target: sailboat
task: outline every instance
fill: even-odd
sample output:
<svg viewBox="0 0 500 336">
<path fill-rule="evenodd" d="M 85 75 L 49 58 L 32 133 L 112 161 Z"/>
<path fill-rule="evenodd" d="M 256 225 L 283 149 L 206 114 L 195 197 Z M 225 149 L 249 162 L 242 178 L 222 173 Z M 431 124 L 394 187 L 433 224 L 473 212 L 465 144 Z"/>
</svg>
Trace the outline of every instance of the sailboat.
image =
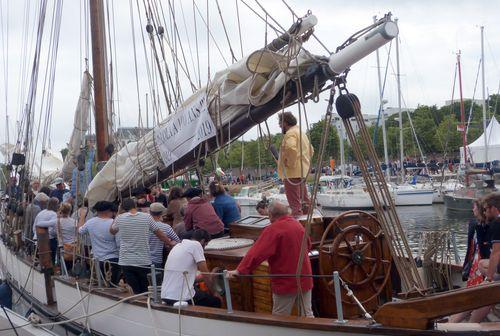
<svg viewBox="0 0 500 336">
<path fill-rule="evenodd" d="M 483 115 L 483 134 L 470 145 L 467 144 L 465 121 L 462 92 L 460 64 L 460 53 L 457 54 L 457 61 L 459 73 L 459 83 L 461 103 L 461 125 L 460 130 L 463 135 L 463 147 L 460 148 L 461 160 L 461 166 L 464 173 L 465 187 L 444 195 L 444 203 L 447 209 L 453 211 L 463 211 L 471 213 L 474 200 L 478 199 L 496 190 L 494 175 L 493 171 L 487 169 L 488 165 L 494 160 L 500 158 L 498 151 L 498 142 L 497 135 L 500 128 L 495 118 L 493 118 L 487 127 L 487 113 L 485 88 L 484 61 L 484 27 L 481 27 L 481 63 L 482 91 L 483 95 L 482 99 Z M 471 164 L 483 162 L 482 168 L 474 169 Z M 468 151 L 472 148 L 472 152 Z"/>
<path fill-rule="evenodd" d="M 173 307 L 162 304 L 158 295 L 155 268 L 151 267 L 151 291 L 133 296 L 122 289 L 102 286 L 103 276 L 95 266 L 96 281 L 71 277 L 66 274 L 56 275 L 48 251 L 48 233 L 40 228 L 38 236 L 39 261 L 25 254 L 20 240 L 16 240 L 10 221 L 1 226 L 5 238 L 0 245 L 0 263 L 6 279 L 20 298 L 28 301 L 36 312 L 52 320 L 39 326 L 61 325 L 82 332 L 103 335 L 242 335 L 392 335 L 396 334 L 419 335 L 450 334 L 467 331 L 467 326 L 434 324 L 439 317 L 467 309 L 500 302 L 500 284 L 494 283 L 472 288 L 437 294 L 422 295 L 427 286 L 422 282 L 386 186 L 380 184 L 381 173 L 379 167 L 375 168 L 376 182 L 369 179 L 367 166 L 362 165 L 365 181 L 378 216 L 360 211 L 348 212 L 330 220 L 310 218 L 309 214 L 303 222 L 315 248 L 308 255 L 316 270 L 314 299 L 318 317 L 314 319 L 296 316 L 281 317 L 269 314 L 272 303 L 268 265 L 264 262 L 251 277 L 228 281 L 218 273 L 212 273 L 218 279 L 225 301 L 223 309 L 180 305 Z M 332 54 L 325 57 L 310 54 L 303 44 L 312 34 L 317 20 L 310 12 L 274 41 L 216 74 L 207 85 L 179 104 L 175 112 L 136 142 L 131 142 L 115 153 L 104 151 L 107 139 L 97 133 L 97 156 L 100 161 L 112 155 L 89 185 L 87 196 L 90 203 L 105 199 L 112 200 L 126 194 L 130 188 L 140 184 L 148 186 L 184 172 L 189 168 L 199 169 L 205 158 L 285 106 L 303 102 L 301 98 L 312 98 L 329 83 L 330 96 L 327 117 L 331 118 L 336 88 L 343 92 L 335 102 L 351 138 L 353 133 L 349 119 L 355 116 L 366 133 L 360 107 L 346 91 L 345 83 L 346 69 L 396 36 L 399 30 L 389 15 L 353 35 Z M 269 222 L 261 218 L 256 220 L 247 218 L 238 223 L 238 233 L 233 229 L 233 239 L 218 241 L 218 247 L 205 252 L 210 268 L 234 268 Z M 101 107 L 96 112 L 97 132 L 106 131 L 106 110 Z M 103 2 L 95 0 L 90 2 L 97 15 L 92 21 L 99 20 Z M 450 284 L 460 277 L 460 268 L 450 267 Z M 94 73 L 94 89 L 104 87 L 102 78 Z M 486 334 L 491 326 L 484 324 L 475 328 Z M 397 291 L 404 300 L 391 302 Z M 105 103 L 105 99 L 94 97 L 96 105 Z M 150 35 L 156 28 L 151 23 L 146 29 Z M 373 191 L 375 182 L 381 188 L 379 193 Z M 238 238 L 244 238 L 244 245 L 238 245 Z M 99 40 L 103 34 L 98 30 L 95 37 Z M 366 156 L 372 161 L 376 159 L 372 154 Z M 293 59 L 287 56 L 294 51 Z"/>
</svg>

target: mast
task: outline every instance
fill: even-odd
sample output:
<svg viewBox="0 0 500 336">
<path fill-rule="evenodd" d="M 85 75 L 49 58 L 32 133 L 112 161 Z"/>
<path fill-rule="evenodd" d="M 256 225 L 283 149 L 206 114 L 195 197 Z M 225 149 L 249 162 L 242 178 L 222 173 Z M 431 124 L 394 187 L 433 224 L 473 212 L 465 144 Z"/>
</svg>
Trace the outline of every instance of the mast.
<svg viewBox="0 0 500 336">
<path fill-rule="evenodd" d="M 404 166 L 403 165 L 404 160 L 403 137 L 403 125 L 401 105 L 401 93 L 400 72 L 399 49 L 399 39 L 400 38 L 396 37 L 396 45 L 395 43 L 396 49 L 396 71 L 398 99 L 398 115 L 399 119 L 400 137 L 400 157 L 401 177 L 401 181 L 404 182 L 405 178 Z M 395 23 L 398 24 L 398 19 L 395 19 Z"/>
<path fill-rule="evenodd" d="M 107 113 L 106 72 L 106 49 L 105 45 L 103 0 L 89 0 L 90 8 L 91 33 L 92 43 L 92 57 L 93 67 L 94 89 L 95 115 L 96 144 L 97 156 L 98 161 L 105 161 L 109 158 L 105 150 L 106 145 L 109 143 L 109 139 Z"/>
<path fill-rule="evenodd" d="M 467 168 L 467 139 L 465 129 L 465 113 L 463 95 L 462 85 L 461 68 L 461 60 L 460 62 L 461 55 L 461 51 L 459 50 L 457 54 L 457 63 L 459 82 L 460 105 L 461 124 L 462 138 L 463 145 L 464 151 L 464 163 Z M 466 186 L 468 186 L 468 177 L 466 173 L 465 178 Z"/>
<path fill-rule="evenodd" d="M 385 120 L 385 116 L 383 106 L 384 106 L 383 97 L 383 92 L 381 76 L 380 67 L 380 62 L 379 51 L 377 48 L 376 52 L 377 68 L 378 80 L 380 105 L 379 106 L 379 112 L 381 115 L 381 121 L 383 140 L 384 158 L 386 166 L 385 172 L 388 178 L 390 173 L 389 167 L 389 163 L 387 145 L 387 138 Z M 373 16 L 374 22 L 378 21 L 377 20 L 377 16 Z"/>
<path fill-rule="evenodd" d="M 481 34 L 481 58 L 482 80 L 482 105 L 483 119 L 484 141 L 484 149 L 485 153 L 484 158 L 484 164 L 485 168 L 488 161 L 488 146 L 487 123 L 486 103 L 485 82 L 485 72 L 484 49 L 484 26 L 480 26 Z"/>
<path fill-rule="evenodd" d="M 339 122 L 339 128 L 340 150 L 340 158 L 341 172 L 341 176 L 346 176 L 345 167 L 345 159 L 344 140 L 344 135 L 345 133 L 344 126 L 341 120 L 340 115 L 338 120 Z"/>
</svg>

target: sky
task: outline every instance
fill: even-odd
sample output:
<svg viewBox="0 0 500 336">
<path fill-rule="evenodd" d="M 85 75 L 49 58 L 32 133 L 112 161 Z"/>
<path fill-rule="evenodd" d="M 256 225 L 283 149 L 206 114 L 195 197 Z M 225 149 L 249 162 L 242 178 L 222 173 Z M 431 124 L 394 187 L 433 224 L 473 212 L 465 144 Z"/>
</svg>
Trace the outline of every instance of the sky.
<svg viewBox="0 0 500 336">
<path fill-rule="evenodd" d="M 472 97 L 480 55 L 480 26 L 485 26 L 485 81 L 489 94 L 497 93 L 500 79 L 500 26 L 497 22 L 500 11 L 500 1 L 431 0 L 411 1 L 394 0 L 390 1 L 288 0 L 287 4 L 301 17 L 310 10 L 319 19 L 314 34 L 332 51 L 353 33 L 372 23 L 374 14 L 380 17 L 389 11 L 398 19 L 400 48 L 401 90 L 405 107 L 415 108 L 419 105 L 443 105 L 451 99 L 457 51 L 461 50 L 464 97 Z M 0 144 L 6 140 L 5 114 L 9 114 L 10 138 L 12 142 L 16 122 L 26 102 L 27 82 L 22 80 L 23 68 L 32 69 L 34 34 L 23 37 L 23 31 L 33 31 L 38 19 L 34 15 L 38 0 L 1 0 L 0 60 Z M 132 1 L 135 25 L 132 32 L 129 0 L 108 0 L 113 23 L 115 71 L 118 85 L 115 100 L 120 126 L 137 127 L 139 104 L 144 118 L 146 106 L 145 97 L 149 90 L 145 54 L 152 56 L 148 44 L 145 51 L 141 35 L 144 31 L 144 13 L 141 27 L 137 13 L 136 0 Z M 65 147 L 72 130 L 74 110 L 77 102 L 85 55 L 84 12 L 83 0 L 67 0 L 63 2 L 61 26 L 55 74 L 51 129 L 45 146 L 57 151 Z M 353 66 L 348 77 L 348 89 L 359 96 L 364 114 L 377 114 L 379 99 L 376 58 L 373 53 Z M 243 2 L 239 2 L 241 34 L 241 45 L 244 55 L 262 47 L 266 41 L 265 23 L 249 10 Z M 195 0 L 201 14 L 197 19 L 197 27 L 202 85 L 208 79 L 208 58 L 211 74 L 226 67 L 212 40 L 207 53 L 206 30 L 200 17 L 205 14 L 205 1 Z M 193 0 L 170 0 L 175 5 L 178 28 L 186 47 L 189 39 L 192 52 L 195 48 L 194 35 Z M 391 50 L 391 59 L 387 64 L 389 45 L 380 49 L 381 76 L 386 72 L 385 65 L 389 64 L 384 97 L 388 102 L 386 106 L 397 107 L 396 64 L 394 45 Z M 241 57 L 235 0 L 219 0 L 226 30 L 237 58 Z M 35 112 L 37 117 L 41 113 L 40 104 L 45 95 L 43 89 L 48 51 L 48 39 L 54 1 L 49 1 L 45 38 L 43 43 L 40 73 Z M 214 0 L 210 0 L 209 20 L 212 33 L 229 63 L 231 59 L 225 33 Z M 271 17 L 287 28 L 293 23 L 291 13 L 280 0 L 259 1 L 268 11 L 270 23 Z M 324 95 L 319 103 L 306 104 L 307 119 L 310 124 L 318 121 L 325 115 L 326 103 Z M 327 51 L 312 39 L 303 46 L 314 54 L 327 55 Z M 196 54 L 185 50 L 189 65 L 195 64 Z M 277 119 L 270 117 L 271 132 L 278 132 Z M 262 12 L 255 0 L 244 1 L 256 11 Z M 257 133 L 255 129 L 245 134 L 245 139 L 255 138 Z M 181 78 L 184 91 L 189 92 L 186 78 Z M 272 29 L 268 28 L 268 40 L 274 37 Z M 475 98 L 481 98 L 480 81 Z M 134 58 L 134 33 L 137 57 Z M 135 58 L 139 67 L 135 75 Z M 26 20 L 27 7 L 31 16 Z M 166 9 L 169 3 L 162 1 Z M 163 105 L 162 114 L 167 115 Z"/>
</svg>

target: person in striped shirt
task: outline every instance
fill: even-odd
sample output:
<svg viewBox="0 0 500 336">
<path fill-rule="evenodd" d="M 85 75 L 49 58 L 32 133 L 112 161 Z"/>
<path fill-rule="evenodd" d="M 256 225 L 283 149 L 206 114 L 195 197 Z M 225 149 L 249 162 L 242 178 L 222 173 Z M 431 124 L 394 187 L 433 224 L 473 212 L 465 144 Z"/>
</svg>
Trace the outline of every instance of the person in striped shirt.
<svg viewBox="0 0 500 336">
<path fill-rule="evenodd" d="M 134 199 L 128 198 L 123 200 L 121 206 L 125 212 L 117 216 L 110 228 L 110 233 L 114 235 L 118 233 L 120 242 L 119 257 L 119 262 L 126 282 L 132 289 L 135 294 L 147 292 L 148 288 L 148 283 L 147 276 L 151 262 L 149 243 L 149 232 L 153 232 L 166 245 L 174 246 L 176 242 L 167 237 L 149 214 L 138 212 L 136 203 Z"/>
<path fill-rule="evenodd" d="M 172 241 L 179 242 L 181 241 L 170 225 L 166 224 L 161 221 L 163 213 L 166 213 L 166 209 L 163 204 L 159 202 L 155 202 L 150 205 L 149 212 L 151 216 L 155 221 L 156 224 Z M 149 239 L 150 255 L 152 263 L 158 268 L 163 268 L 164 264 L 163 254 L 164 246 L 163 242 L 153 233 L 151 231 L 149 234 Z"/>
</svg>

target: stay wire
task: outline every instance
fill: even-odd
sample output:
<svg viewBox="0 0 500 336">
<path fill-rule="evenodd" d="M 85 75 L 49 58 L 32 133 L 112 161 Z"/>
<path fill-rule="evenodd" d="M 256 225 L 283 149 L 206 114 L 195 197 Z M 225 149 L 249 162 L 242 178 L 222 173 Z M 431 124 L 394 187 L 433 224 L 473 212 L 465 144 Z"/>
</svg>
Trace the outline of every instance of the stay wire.
<svg viewBox="0 0 500 336">
<path fill-rule="evenodd" d="M 221 9 L 219 4 L 219 0 L 215 0 L 216 4 L 219 15 L 221 22 L 228 44 L 232 59 L 233 63 L 237 61 L 237 59 L 233 50 L 226 26 L 224 20 Z"/>
</svg>

